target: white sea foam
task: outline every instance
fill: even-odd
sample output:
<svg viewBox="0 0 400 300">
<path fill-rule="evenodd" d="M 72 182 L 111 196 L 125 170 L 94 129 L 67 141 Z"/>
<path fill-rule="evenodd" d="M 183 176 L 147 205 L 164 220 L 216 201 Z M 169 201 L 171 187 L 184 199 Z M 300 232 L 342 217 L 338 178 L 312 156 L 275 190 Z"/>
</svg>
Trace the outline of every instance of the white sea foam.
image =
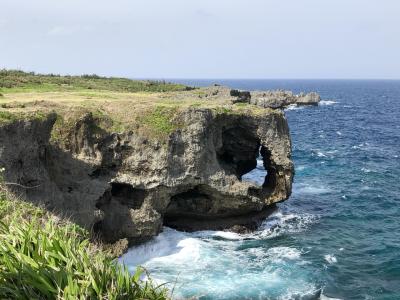
<svg viewBox="0 0 400 300">
<path fill-rule="evenodd" d="M 331 192 L 331 190 L 323 185 L 322 184 L 313 186 L 315 185 L 301 184 L 303 185 L 295 186 L 294 185 L 293 191 L 294 193 L 301 194 L 325 194 Z"/>
<path fill-rule="evenodd" d="M 218 231 L 214 233 L 213 232 L 212 236 L 219 237 L 228 240 L 239 240 L 243 239 L 243 235 L 242 237 L 240 234 L 232 232 Z"/>
<path fill-rule="evenodd" d="M 281 260 L 282 259 L 294 260 L 299 259 L 301 255 L 301 251 L 295 248 L 289 247 L 274 247 L 269 249 L 268 248 L 267 254 L 273 257 L 274 257 L 275 261 L 277 259 Z"/>
<path fill-rule="evenodd" d="M 165 227 L 163 232 L 150 241 L 139 246 L 133 248 L 119 259 L 123 262 L 129 262 L 129 265 L 133 266 L 137 266 L 154 259 L 158 259 L 161 257 L 166 257 L 175 255 L 182 258 L 190 254 L 192 255 L 191 259 L 194 259 L 196 255 L 196 249 L 198 248 L 197 241 L 186 234 L 170 228 Z"/>
<path fill-rule="evenodd" d="M 297 287 L 296 288 L 292 288 L 287 291 L 285 295 L 278 297 L 279 300 L 283 300 L 304 299 L 320 299 L 321 291 L 321 289 L 316 288 L 313 284 L 308 284 L 307 286 L 302 289 Z"/>
<path fill-rule="evenodd" d="M 370 144 L 368 142 L 364 142 L 366 143 L 362 143 L 357 145 L 352 146 L 352 149 L 366 150 L 370 149 Z"/>
<path fill-rule="evenodd" d="M 333 255 L 330 254 L 326 255 L 325 254 L 324 258 L 329 264 L 333 264 L 337 262 L 337 258 Z"/>
<path fill-rule="evenodd" d="M 304 106 L 299 106 L 295 104 L 293 104 L 289 105 L 286 109 L 285 107 L 285 111 L 296 110 L 300 110 L 304 108 Z"/>
<path fill-rule="evenodd" d="M 300 232 L 306 230 L 309 226 L 317 221 L 318 217 L 314 215 L 310 214 L 283 213 L 282 213 L 283 212 L 278 211 L 266 219 L 261 225 L 258 232 L 253 233 L 246 236 L 249 238 L 261 239 L 272 238 L 283 234 Z"/>
<path fill-rule="evenodd" d="M 312 154 L 320 158 L 334 158 L 335 154 L 339 152 L 337 149 L 327 151 L 323 151 L 319 149 L 312 149 Z"/>
<path fill-rule="evenodd" d="M 335 149 L 336 150 L 331 150 L 326 152 L 327 154 L 332 155 L 339 152 L 339 151 Z"/>
<path fill-rule="evenodd" d="M 334 105 L 334 104 L 338 103 L 338 102 L 330 100 L 323 100 L 319 102 L 319 105 L 324 106 Z"/>
<path fill-rule="evenodd" d="M 343 300 L 339 298 L 334 298 L 326 296 L 322 294 L 321 295 L 319 299 L 320 300 Z"/>
<path fill-rule="evenodd" d="M 302 165 L 298 166 L 295 167 L 296 171 L 302 171 L 306 169 L 306 166 Z"/>
<path fill-rule="evenodd" d="M 160 235 L 144 245 L 132 248 L 121 259 L 133 273 L 137 265 L 143 265 L 150 273 L 155 284 L 161 284 L 166 282 L 177 283 L 171 284 L 170 288 L 175 287 L 174 297 L 178 299 L 185 299 L 195 295 L 206 295 L 212 298 L 248 298 L 259 297 L 270 298 L 271 292 L 280 295 L 286 295 L 288 290 L 293 295 L 304 295 L 309 291 L 315 289 L 313 283 L 308 281 L 308 277 L 302 275 L 302 270 L 310 263 L 302 258 L 302 251 L 293 247 L 268 245 L 268 243 L 260 243 L 255 241 L 286 233 L 290 233 L 305 230 L 309 224 L 314 223 L 316 219 L 313 215 L 292 213 L 286 209 L 277 212 L 267 218 L 259 230 L 251 234 L 242 234 L 220 231 L 205 231 L 190 233 L 183 233 L 166 227 Z"/>
</svg>

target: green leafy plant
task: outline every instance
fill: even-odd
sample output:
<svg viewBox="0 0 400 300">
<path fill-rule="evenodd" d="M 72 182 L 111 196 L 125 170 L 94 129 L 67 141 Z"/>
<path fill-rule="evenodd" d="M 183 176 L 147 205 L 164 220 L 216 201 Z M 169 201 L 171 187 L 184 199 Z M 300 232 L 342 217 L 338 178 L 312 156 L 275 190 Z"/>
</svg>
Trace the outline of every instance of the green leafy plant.
<svg viewBox="0 0 400 300">
<path fill-rule="evenodd" d="M 169 299 L 167 290 L 163 285 L 155 286 L 150 279 L 145 280 L 141 279 L 147 274 L 144 269 L 138 268 L 132 276 L 124 266 L 119 264 L 108 254 L 99 247 L 91 244 L 88 238 L 88 232 L 78 226 L 67 221 L 61 221 L 39 208 L 27 203 L 11 198 L 2 185 L 0 193 L 0 299 L 107 299 L 111 300 L 124 299 Z"/>
</svg>

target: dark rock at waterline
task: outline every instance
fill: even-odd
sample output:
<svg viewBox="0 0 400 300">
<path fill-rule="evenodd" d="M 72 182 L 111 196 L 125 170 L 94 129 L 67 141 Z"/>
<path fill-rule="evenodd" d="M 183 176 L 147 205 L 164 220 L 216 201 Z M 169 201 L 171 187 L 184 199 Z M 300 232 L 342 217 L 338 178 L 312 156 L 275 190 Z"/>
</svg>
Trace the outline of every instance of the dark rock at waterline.
<svg viewBox="0 0 400 300">
<path fill-rule="evenodd" d="M 276 206 L 273 204 L 259 212 L 253 212 L 243 215 L 234 216 L 218 218 L 209 218 L 205 217 L 201 218 L 194 216 L 187 215 L 183 216 L 179 215 L 165 217 L 164 221 L 165 225 L 178 230 L 192 232 L 202 230 L 215 230 L 228 231 L 243 234 L 252 232 L 258 229 L 263 221 L 276 210 Z"/>
</svg>

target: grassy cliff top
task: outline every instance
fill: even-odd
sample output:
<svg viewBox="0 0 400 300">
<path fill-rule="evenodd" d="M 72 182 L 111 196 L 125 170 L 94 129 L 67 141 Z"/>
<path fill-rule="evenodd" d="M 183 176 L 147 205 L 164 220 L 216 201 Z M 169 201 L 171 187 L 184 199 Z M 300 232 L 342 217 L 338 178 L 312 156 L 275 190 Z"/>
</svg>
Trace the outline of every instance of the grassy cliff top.
<svg viewBox="0 0 400 300">
<path fill-rule="evenodd" d="M 129 129 L 142 128 L 148 134 L 159 138 L 167 135 L 181 125 L 176 119 L 181 111 L 191 108 L 209 108 L 217 113 L 250 114 L 263 115 L 268 110 L 244 103 L 232 104 L 229 87 L 213 86 L 205 88 L 193 88 L 182 85 L 157 81 L 141 81 L 119 78 L 106 78 L 95 75 L 71 76 L 48 75 L 2 70 L 0 74 L 0 124 L 26 118 L 42 118 L 49 113 L 55 112 L 63 119 L 75 119 L 90 112 L 97 118 L 108 119 L 102 124 L 107 124 L 109 131 L 119 132 Z"/>
<path fill-rule="evenodd" d="M 109 77 L 103 77 L 95 74 L 76 76 L 64 76 L 53 74 L 36 74 L 33 72 L 25 72 L 17 70 L 6 70 L 0 70 L 0 93 L 36 92 L 68 92 L 75 91 L 96 90 L 120 92 L 154 92 L 177 91 L 186 90 L 192 88 L 179 84 L 169 83 L 164 81 L 144 80 L 133 80 L 125 78 Z"/>
</svg>

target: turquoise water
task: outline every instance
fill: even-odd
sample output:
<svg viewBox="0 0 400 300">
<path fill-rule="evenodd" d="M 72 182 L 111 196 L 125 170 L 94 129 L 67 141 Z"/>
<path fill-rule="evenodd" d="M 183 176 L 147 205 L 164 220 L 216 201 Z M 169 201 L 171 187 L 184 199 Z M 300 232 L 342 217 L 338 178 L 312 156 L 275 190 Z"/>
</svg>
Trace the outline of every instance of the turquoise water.
<svg viewBox="0 0 400 300">
<path fill-rule="evenodd" d="M 201 299 L 304 299 L 320 288 L 324 296 L 343 299 L 400 299 L 400 183 L 400 81 L 216 81 L 184 81 L 189 84 L 202 85 L 217 82 L 241 89 L 262 89 L 281 88 L 296 91 L 318 91 L 325 101 L 317 107 L 293 108 L 286 111 L 293 142 L 293 157 L 296 172 L 292 196 L 254 233 L 241 235 L 232 233 L 211 231 L 191 233 L 182 233 L 168 228 L 151 242 L 130 250 L 122 259 L 132 270 L 139 264 L 145 266 L 157 282 L 170 282 L 176 298 L 197 297 Z M 262 171 L 256 168 L 248 177 L 256 181 Z"/>
</svg>

